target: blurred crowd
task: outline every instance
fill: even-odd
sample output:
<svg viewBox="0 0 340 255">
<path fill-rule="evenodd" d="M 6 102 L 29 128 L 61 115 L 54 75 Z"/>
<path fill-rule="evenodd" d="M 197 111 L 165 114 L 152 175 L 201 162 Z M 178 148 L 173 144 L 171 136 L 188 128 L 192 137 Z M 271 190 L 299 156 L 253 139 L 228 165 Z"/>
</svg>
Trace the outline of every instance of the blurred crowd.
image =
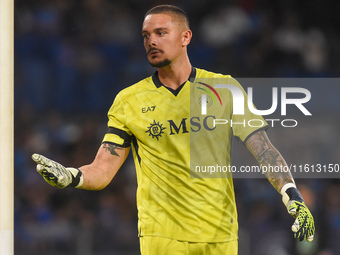
<svg viewBox="0 0 340 255">
<path fill-rule="evenodd" d="M 31 255 L 36 254 L 75 255 L 138 254 L 137 215 L 135 198 L 136 188 L 136 178 L 132 158 L 128 159 L 110 185 L 102 191 L 95 192 L 72 189 L 58 190 L 46 184 L 35 171 L 35 165 L 30 158 L 32 153 L 37 152 L 69 166 L 79 166 L 91 163 L 107 129 L 107 119 L 106 114 L 116 95 L 120 90 L 152 74 L 154 70 L 147 62 L 141 34 L 141 25 L 146 11 L 155 5 L 166 3 L 177 5 L 187 11 L 194 36 L 188 50 L 191 61 L 194 66 L 239 77 L 313 77 L 317 78 L 336 77 L 340 75 L 340 35 L 337 30 L 340 25 L 338 14 L 340 2 L 311 0 L 307 4 L 291 0 L 272 1 L 266 0 L 211 1 L 205 0 L 196 1 L 78 0 L 15 0 L 15 254 Z M 292 219 L 285 210 L 280 197 L 265 179 L 234 179 L 238 206 L 240 229 L 240 255 L 299 254 L 335 255 L 340 253 L 340 189 L 339 178 L 328 179 L 297 179 L 298 185 L 315 217 L 317 230 L 316 240 L 312 244 L 294 242 L 290 229 Z M 322 94 L 311 107 L 317 108 L 322 104 L 332 108 L 326 116 L 320 110 L 317 116 L 310 119 L 299 129 L 279 128 L 268 131 L 273 142 L 287 160 L 296 164 L 339 163 L 340 153 L 339 145 L 340 106 L 335 95 L 340 95 L 339 87 L 334 87 L 334 91 Z M 235 164 L 249 165 L 256 164 L 251 156 L 242 146 L 235 143 Z"/>
</svg>

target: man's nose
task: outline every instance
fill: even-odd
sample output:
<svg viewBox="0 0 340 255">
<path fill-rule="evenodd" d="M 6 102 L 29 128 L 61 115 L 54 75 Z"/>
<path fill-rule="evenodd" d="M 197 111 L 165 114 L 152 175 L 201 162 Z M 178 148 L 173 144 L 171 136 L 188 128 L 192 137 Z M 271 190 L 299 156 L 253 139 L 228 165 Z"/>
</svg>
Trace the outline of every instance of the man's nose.
<svg viewBox="0 0 340 255">
<path fill-rule="evenodd" d="M 150 35 L 148 42 L 148 44 L 151 48 L 152 47 L 157 45 L 157 43 L 156 39 L 154 35 Z"/>
</svg>

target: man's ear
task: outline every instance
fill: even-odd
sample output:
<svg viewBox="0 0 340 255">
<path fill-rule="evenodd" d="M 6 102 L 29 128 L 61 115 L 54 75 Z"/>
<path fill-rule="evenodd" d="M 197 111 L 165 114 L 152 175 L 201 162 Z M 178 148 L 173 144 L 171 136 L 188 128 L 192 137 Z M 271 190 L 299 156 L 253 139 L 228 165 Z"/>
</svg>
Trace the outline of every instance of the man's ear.
<svg viewBox="0 0 340 255">
<path fill-rule="evenodd" d="M 189 45 L 190 42 L 192 37 L 192 31 L 190 30 L 185 30 L 182 34 L 182 46 L 185 46 Z"/>
</svg>

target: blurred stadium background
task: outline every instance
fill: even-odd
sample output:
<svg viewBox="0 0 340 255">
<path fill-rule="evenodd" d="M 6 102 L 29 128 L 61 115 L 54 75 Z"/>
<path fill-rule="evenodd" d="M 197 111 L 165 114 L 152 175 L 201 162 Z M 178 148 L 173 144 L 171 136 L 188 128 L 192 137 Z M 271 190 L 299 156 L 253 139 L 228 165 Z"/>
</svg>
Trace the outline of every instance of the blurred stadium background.
<svg viewBox="0 0 340 255">
<path fill-rule="evenodd" d="M 117 92 L 154 72 L 147 62 L 142 42 L 141 25 L 145 12 L 156 4 L 168 3 L 180 6 L 188 13 L 194 36 L 188 51 L 193 65 L 209 70 L 231 74 L 235 77 L 340 77 L 340 20 L 339 16 L 340 2 L 311 0 L 307 2 L 290 0 L 186 1 L 127 0 L 123 1 L 95 0 L 15 0 L 15 255 L 47 254 L 52 255 L 78 255 L 138 254 L 137 219 L 135 200 L 136 183 L 134 166 L 130 157 L 110 185 L 102 191 L 95 192 L 70 189 L 58 190 L 47 185 L 35 171 L 35 166 L 30 158 L 33 152 L 41 153 L 67 165 L 78 166 L 89 163 L 93 159 L 105 133 L 107 120 L 106 114 Z M 289 229 L 293 219 L 286 213 L 280 197 L 265 179 L 235 179 L 235 187 L 239 212 L 240 234 L 240 255 L 279 255 L 298 254 L 335 255 L 340 254 L 340 181 L 336 178 L 324 179 L 297 179 L 298 185 L 315 217 L 317 230 L 316 240 L 311 244 L 295 242 Z M 269 130 L 272 141 L 288 162 L 296 164 L 339 163 L 340 120 L 339 85 L 322 90 L 316 86 L 309 105 L 315 115 L 304 122 L 301 129 L 277 128 Z M 236 164 L 255 164 L 250 154 L 237 144 L 234 152 Z"/>
</svg>

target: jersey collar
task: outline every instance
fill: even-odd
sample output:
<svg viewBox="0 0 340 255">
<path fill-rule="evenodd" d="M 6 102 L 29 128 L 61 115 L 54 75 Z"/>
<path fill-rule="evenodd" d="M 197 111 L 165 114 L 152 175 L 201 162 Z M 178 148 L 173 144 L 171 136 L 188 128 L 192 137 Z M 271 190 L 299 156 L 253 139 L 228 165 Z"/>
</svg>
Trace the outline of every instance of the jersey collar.
<svg viewBox="0 0 340 255">
<path fill-rule="evenodd" d="M 156 87 L 158 88 L 162 86 L 163 86 L 166 88 L 176 96 L 180 91 L 186 82 L 185 82 L 175 90 L 171 88 L 164 86 L 161 82 L 159 79 L 158 75 L 158 71 L 157 71 L 153 74 L 152 79 Z M 195 79 L 196 75 L 196 68 L 192 67 L 192 69 L 189 78 L 188 76 L 188 81 L 193 81 Z"/>
</svg>

